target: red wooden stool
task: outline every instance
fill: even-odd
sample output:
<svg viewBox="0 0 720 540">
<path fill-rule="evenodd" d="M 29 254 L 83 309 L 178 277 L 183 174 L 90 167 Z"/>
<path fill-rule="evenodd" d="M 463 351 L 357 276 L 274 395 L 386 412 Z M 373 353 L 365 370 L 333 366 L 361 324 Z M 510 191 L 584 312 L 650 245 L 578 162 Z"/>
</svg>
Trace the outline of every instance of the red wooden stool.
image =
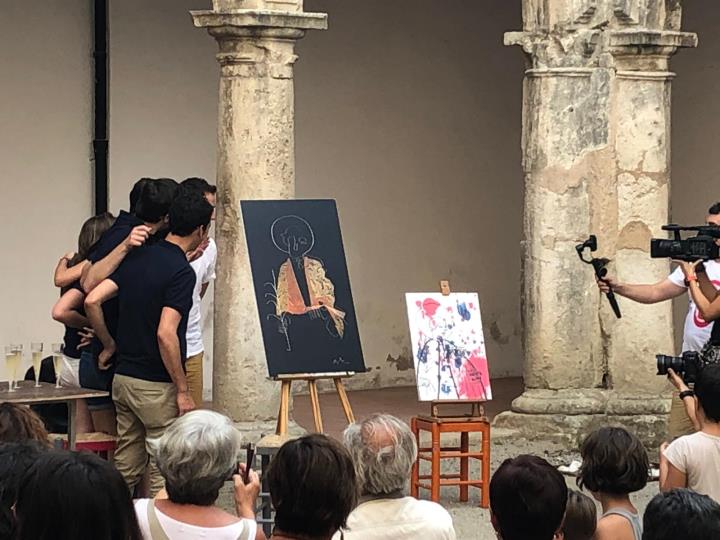
<svg viewBox="0 0 720 540">
<path fill-rule="evenodd" d="M 440 418 L 432 416 L 418 416 L 411 419 L 411 427 L 418 444 L 418 458 L 412 469 L 411 484 L 411 496 L 418 497 L 419 488 L 430 490 L 432 502 L 439 502 L 441 486 L 459 486 L 460 501 L 464 502 L 468 501 L 469 487 L 475 487 L 481 490 L 481 508 L 489 508 L 490 456 L 490 424 L 486 417 L 452 418 Z M 440 474 L 440 463 L 442 459 L 460 459 L 460 474 Z M 442 433 L 460 433 L 460 447 L 443 447 L 441 443 Z M 481 463 L 481 477 L 477 479 L 469 479 L 470 459 L 478 459 Z M 481 451 L 469 451 L 469 433 L 481 433 Z M 423 448 L 420 444 L 420 431 L 427 431 L 431 433 L 432 441 L 431 446 Z M 431 475 L 420 475 L 420 461 L 431 461 Z M 429 479 L 430 483 L 422 482 Z"/>
</svg>

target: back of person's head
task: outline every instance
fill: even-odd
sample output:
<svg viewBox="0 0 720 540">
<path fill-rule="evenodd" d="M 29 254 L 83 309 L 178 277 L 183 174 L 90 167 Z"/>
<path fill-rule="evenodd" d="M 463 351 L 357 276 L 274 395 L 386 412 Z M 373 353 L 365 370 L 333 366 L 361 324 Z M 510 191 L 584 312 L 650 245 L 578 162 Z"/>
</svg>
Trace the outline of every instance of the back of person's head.
<svg viewBox="0 0 720 540">
<path fill-rule="evenodd" d="M 178 191 L 178 185 L 176 181 L 168 178 L 161 178 L 157 179 L 148 179 L 140 185 L 138 199 L 135 205 L 133 214 L 138 218 L 144 222 L 154 224 L 159 222 L 168 215 L 172 203 Z"/>
<path fill-rule="evenodd" d="M 391 415 L 375 414 L 360 423 L 351 424 L 344 432 L 344 443 L 352 456 L 361 495 L 384 495 L 402 491 L 406 488 L 412 467 L 417 457 L 417 446 L 415 438 L 407 425 L 399 419 Z"/>
<path fill-rule="evenodd" d="M 29 441 L 22 443 L 0 443 L 0 540 L 13 540 L 15 536 L 15 520 L 12 508 L 17 499 L 17 495 L 22 479 L 27 471 L 38 458 L 45 448 L 35 441 Z"/>
<path fill-rule="evenodd" d="M 621 427 L 603 427 L 591 433 L 584 441 L 581 447 L 582 465 L 578 475 L 577 484 L 582 488 L 586 488 L 593 493 L 604 493 L 619 496 L 626 495 L 644 488 L 647 483 L 649 460 L 647 453 L 640 440 L 633 434 Z"/>
<path fill-rule="evenodd" d="M 552 540 L 556 533 L 560 530 L 567 503 L 568 491 L 564 478 L 555 468 L 542 458 L 530 455 L 522 455 L 512 459 L 505 460 L 493 475 L 490 484 L 490 503 L 493 525 L 503 540 Z"/>
<path fill-rule="evenodd" d="M 134 215 L 136 212 L 136 208 L 137 204 L 140 199 L 141 194 L 145 184 L 153 180 L 149 178 L 142 178 L 136 181 L 131 190 L 129 197 L 129 213 Z"/>
<path fill-rule="evenodd" d="M 709 497 L 684 488 L 660 493 L 651 500 L 644 512 L 642 540 L 714 540 L 720 538 L 720 505 Z"/>
<path fill-rule="evenodd" d="M 78 249 L 76 254 L 68 264 L 69 266 L 73 266 L 86 259 L 93 246 L 95 245 L 105 231 L 109 229 L 115 221 L 115 217 L 110 212 L 106 212 L 92 217 L 85 221 L 82 225 L 78 239 Z"/>
<path fill-rule="evenodd" d="M 170 232 L 178 236 L 185 237 L 189 236 L 201 227 L 203 228 L 203 233 L 209 226 L 214 209 L 201 193 L 194 190 L 181 190 L 171 206 L 169 214 L 169 222 Z"/>
<path fill-rule="evenodd" d="M 267 475 L 272 503 L 276 511 L 275 523 L 278 530 L 286 534 L 311 537 L 329 537 L 345 525 L 348 516 L 355 506 L 357 499 L 357 483 L 352 461 L 346 449 L 339 443 L 323 435 L 314 434 L 287 442 L 280 449 L 270 465 Z"/>
<path fill-rule="evenodd" d="M 165 488 L 171 501 L 178 504 L 190 504 L 202 506 L 212 505 L 218 497 L 220 489 L 236 468 L 242 451 L 241 444 L 241 435 L 226 416 L 209 410 L 197 410 L 179 417 L 164 433 L 159 439 L 151 442 L 158 467 L 165 480 Z"/>
<path fill-rule="evenodd" d="M 40 417 L 33 411 L 28 406 L 5 402 L 0 403 L 0 443 L 14 442 L 35 441 L 45 446 L 50 446 L 48 433 Z"/>
<path fill-rule="evenodd" d="M 75 540 L 82 539 L 105 540 L 141 540 L 141 534 L 128 488 L 119 472 L 107 461 L 94 454 L 59 451 L 48 451 L 39 457 L 23 478 L 15 508 L 18 532 L 16 540 Z"/>
<path fill-rule="evenodd" d="M 697 399 L 706 419 L 711 422 L 720 422 L 720 365 L 716 364 L 710 364 L 702 369 L 697 378 L 694 389 Z"/>
<path fill-rule="evenodd" d="M 564 540 L 591 540 L 595 532 L 597 524 L 597 510 L 594 501 L 586 495 L 576 490 L 569 490 L 566 511 L 562 527 L 563 537 Z"/>
<path fill-rule="evenodd" d="M 180 183 L 181 188 L 186 189 L 196 190 L 204 195 L 211 194 L 215 194 L 217 190 L 216 186 L 209 183 L 206 179 L 198 177 L 189 177 Z"/>
<path fill-rule="evenodd" d="M 720 214 L 720 202 L 715 202 L 708 210 L 708 214 L 712 215 L 716 215 Z"/>
</svg>

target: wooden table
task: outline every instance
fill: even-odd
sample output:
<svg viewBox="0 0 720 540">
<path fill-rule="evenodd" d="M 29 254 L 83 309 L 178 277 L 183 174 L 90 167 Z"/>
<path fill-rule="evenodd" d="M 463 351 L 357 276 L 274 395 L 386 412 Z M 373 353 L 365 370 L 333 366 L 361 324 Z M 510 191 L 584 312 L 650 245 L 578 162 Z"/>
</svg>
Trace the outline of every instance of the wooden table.
<svg viewBox="0 0 720 540">
<path fill-rule="evenodd" d="M 0 403 L 5 402 L 29 405 L 47 404 L 66 403 L 68 408 L 68 443 L 71 450 L 76 448 L 76 428 L 74 421 L 76 410 L 77 400 L 81 399 L 110 396 L 108 392 L 84 388 L 70 387 L 56 388 L 54 384 L 41 382 L 40 387 L 36 387 L 34 381 L 20 381 L 17 389 L 12 392 L 8 392 L 9 382 L 0 382 Z"/>
</svg>

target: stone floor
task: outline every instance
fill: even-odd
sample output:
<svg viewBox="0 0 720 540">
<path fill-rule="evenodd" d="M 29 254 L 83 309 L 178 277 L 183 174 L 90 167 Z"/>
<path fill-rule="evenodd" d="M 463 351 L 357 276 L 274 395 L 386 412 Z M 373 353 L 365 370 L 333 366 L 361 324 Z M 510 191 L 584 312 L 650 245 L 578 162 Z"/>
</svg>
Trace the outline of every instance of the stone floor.
<svg viewBox="0 0 720 540">
<path fill-rule="evenodd" d="M 412 416 L 429 412 L 429 405 L 417 401 L 416 389 L 412 386 L 377 390 L 356 391 L 348 393 L 356 418 L 360 419 L 374 412 L 388 412 L 408 421 Z M 457 489 L 444 488 L 441 493 L 441 502 L 452 514 L 458 540 L 489 540 L 495 538 L 490 522 L 489 511 L 479 508 L 479 490 L 471 489 L 469 503 L 457 503 Z M 504 459 L 526 453 L 540 455 L 555 465 L 565 464 L 577 458 L 576 449 L 560 447 L 556 445 L 514 440 L 504 437 L 493 440 L 491 451 L 491 470 L 495 470 Z M 522 382 L 520 378 L 493 379 L 493 400 L 486 405 L 485 412 L 491 419 L 500 412 L 509 409 L 511 401 L 522 393 Z M 336 395 L 324 394 L 320 396 L 325 432 L 334 437 L 340 437 L 345 425 L 345 420 Z M 306 430 L 313 430 L 313 420 L 308 395 L 295 396 L 293 418 Z M 638 508 L 642 513 L 648 501 L 658 492 L 657 482 L 653 482 L 633 497 Z M 228 489 L 224 491 L 221 501 L 231 508 L 232 496 Z M 458 465 L 449 462 L 443 465 L 443 472 L 455 471 Z M 576 488 L 574 478 L 567 478 L 569 487 Z M 420 496 L 427 499 L 428 493 L 424 492 Z"/>
</svg>

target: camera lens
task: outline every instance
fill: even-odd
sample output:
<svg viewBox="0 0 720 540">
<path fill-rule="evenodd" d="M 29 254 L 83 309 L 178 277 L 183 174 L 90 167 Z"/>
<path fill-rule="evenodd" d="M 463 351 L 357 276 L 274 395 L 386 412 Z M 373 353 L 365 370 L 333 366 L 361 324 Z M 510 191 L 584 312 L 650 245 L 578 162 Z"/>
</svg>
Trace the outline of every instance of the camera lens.
<svg viewBox="0 0 720 540">
<path fill-rule="evenodd" d="M 685 369 L 685 358 L 666 355 L 656 355 L 658 375 L 667 375 L 669 369 L 671 369 L 677 373 L 680 374 L 684 373 Z"/>
</svg>

